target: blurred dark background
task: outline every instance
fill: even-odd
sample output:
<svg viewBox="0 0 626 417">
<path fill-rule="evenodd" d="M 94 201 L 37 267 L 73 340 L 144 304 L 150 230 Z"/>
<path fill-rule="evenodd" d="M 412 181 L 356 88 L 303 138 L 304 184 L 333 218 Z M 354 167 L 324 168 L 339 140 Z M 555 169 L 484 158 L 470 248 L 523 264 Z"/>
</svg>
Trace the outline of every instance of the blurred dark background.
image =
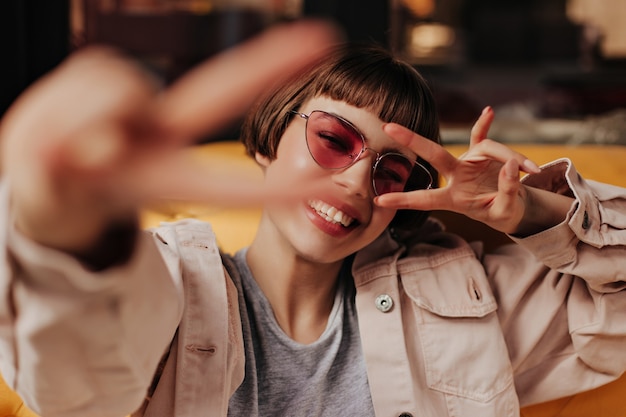
<svg viewBox="0 0 626 417">
<path fill-rule="evenodd" d="M 21 91 L 56 65 L 75 48 L 94 42 L 103 42 L 119 46 L 139 57 L 169 82 L 199 61 L 254 34 L 276 21 L 307 16 L 319 16 L 332 19 L 342 26 L 349 40 L 357 41 L 370 40 L 385 45 L 416 66 L 430 82 L 437 100 L 443 125 L 452 129 L 472 122 L 487 104 L 497 107 L 497 114 L 512 120 L 533 121 L 548 119 L 576 120 L 613 114 L 626 107 L 626 51 L 615 45 L 615 34 L 595 15 L 611 17 L 611 3 L 617 12 L 626 13 L 618 0 L 363 0 L 301 0 L 263 1 L 227 0 L 222 2 L 206 0 L 1 0 L 0 19 L 2 64 L 0 68 L 0 114 L 4 112 Z M 606 48 L 612 40 L 614 49 Z"/>
<path fill-rule="evenodd" d="M 70 7 L 68 1 L 24 0 L 2 0 L 0 4 L 0 49 L 1 53 L 0 76 L 0 113 L 4 112 L 8 106 L 26 86 L 59 63 L 68 53 L 70 45 Z"/>
</svg>

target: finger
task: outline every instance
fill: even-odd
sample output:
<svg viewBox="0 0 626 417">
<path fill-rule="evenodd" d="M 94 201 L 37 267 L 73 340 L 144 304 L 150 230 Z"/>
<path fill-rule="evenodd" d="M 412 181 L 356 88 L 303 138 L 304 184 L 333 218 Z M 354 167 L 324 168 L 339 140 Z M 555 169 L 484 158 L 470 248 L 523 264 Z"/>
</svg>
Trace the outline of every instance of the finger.
<svg viewBox="0 0 626 417">
<path fill-rule="evenodd" d="M 163 152 L 136 159 L 131 167 L 121 172 L 117 172 L 105 178 L 106 192 L 114 196 L 116 200 L 132 201 L 133 205 L 150 205 L 155 202 L 174 201 L 197 203 L 225 207 L 241 207 L 260 206 L 266 203 L 279 204 L 291 203 L 313 195 L 327 193 L 321 181 L 309 181 L 305 184 L 298 184 L 290 177 L 285 177 L 270 187 L 266 185 L 261 170 L 255 165 L 233 163 L 232 161 L 220 161 L 216 158 L 211 158 L 209 164 L 205 157 L 200 157 L 188 148 L 175 153 Z"/>
<path fill-rule="evenodd" d="M 536 173 L 540 172 L 540 168 L 531 160 L 524 155 L 516 151 L 501 143 L 488 139 L 484 139 L 479 143 L 478 143 L 462 156 L 461 159 L 468 162 L 479 162 L 489 160 L 493 160 L 498 161 L 504 164 L 509 160 L 515 160 L 519 166 L 524 172 L 531 173 Z"/>
<path fill-rule="evenodd" d="M 51 174 L 58 176 L 67 176 L 82 175 L 110 169 L 112 165 L 121 158 L 127 147 L 124 136 L 119 127 L 113 124 L 105 124 L 100 126 L 94 126 L 79 137 L 75 137 L 55 146 L 46 146 L 41 148 L 39 152 L 43 163 L 48 165 Z"/>
<path fill-rule="evenodd" d="M 498 181 L 498 193 L 506 198 L 506 202 L 517 196 L 520 185 L 519 176 L 519 165 L 515 159 L 511 159 L 504 164 L 500 171 Z M 505 204 L 505 206 L 509 206 L 509 204 Z"/>
<path fill-rule="evenodd" d="M 59 152 L 69 141 L 83 139 L 84 134 L 95 132 L 94 126 L 123 124 L 132 129 L 145 120 L 146 109 L 153 98 L 157 87 L 153 80 L 135 64 L 113 50 L 108 48 L 95 47 L 85 49 L 74 54 L 57 68 L 31 86 L 16 102 L 9 110 L 2 122 L 0 134 L 4 154 L 12 157 L 2 162 L 9 166 L 16 166 L 18 173 L 21 164 L 41 157 L 37 163 L 47 163 L 45 157 Z"/>
<path fill-rule="evenodd" d="M 506 222 L 516 225 L 520 222 L 520 218 L 514 218 L 520 211 L 516 208 L 520 187 L 519 166 L 516 161 L 512 159 L 506 162 L 501 169 L 498 178 L 498 191 L 492 209 L 494 218 L 510 219 Z"/>
<path fill-rule="evenodd" d="M 487 138 L 488 132 L 495 115 L 493 110 L 490 106 L 486 106 L 483 110 L 480 116 L 473 126 L 471 130 L 470 137 L 470 147 L 471 147 L 479 143 L 484 139 Z"/>
<path fill-rule="evenodd" d="M 299 22 L 275 27 L 255 38 L 212 59 L 197 67 L 166 91 L 157 109 L 158 118 L 163 129 L 175 137 L 191 140 L 221 127 L 227 122 L 243 113 L 267 87 L 313 62 L 337 39 L 337 34 L 330 25 L 319 22 Z"/>
<path fill-rule="evenodd" d="M 388 193 L 375 197 L 374 201 L 379 207 L 398 209 L 409 209 L 425 211 L 436 210 L 449 210 L 451 206 L 449 199 L 449 193 L 444 189 L 431 189 L 427 190 L 420 190 L 408 192 Z"/>
<path fill-rule="evenodd" d="M 156 89 L 154 81 L 136 65 L 112 49 L 99 47 L 84 49 L 74 54 L 52 72 L 38 81 L 22 95 L 9 111 L 5 120 L 18 119 L 11 122 L 31 131 L 38 129 L 37 133 L 44 132 L 46 138 L 64 136 L 95 120 L 124 118 L 128 112 L 138 107 L 145 107 L 145 102 L 152 97 Z M 31 123 L 36 117 L 37 123 Z"/>
<path fill-rule="evenodd" d="M 444 176 L 453 171 L 457 163 L 457 159 L 453 156 L 439 144 L 420 135 L 400 125 L 393 123 L 384 124 L 383 130 L 394 140 L 401 145 L 407 147 L 430 164 Z"/>
</svg>

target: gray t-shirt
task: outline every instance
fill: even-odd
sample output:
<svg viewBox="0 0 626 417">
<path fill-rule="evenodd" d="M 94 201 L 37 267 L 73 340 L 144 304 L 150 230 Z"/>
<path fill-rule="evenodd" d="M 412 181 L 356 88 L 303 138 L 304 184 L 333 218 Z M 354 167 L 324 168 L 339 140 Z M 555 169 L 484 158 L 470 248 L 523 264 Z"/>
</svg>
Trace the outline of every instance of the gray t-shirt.
<svg viewBox="0 0 626 417">
<path fill-rule="evenodd" d="M 339 287 L 326 329 L 317 341 L 306 345 L 295 342 L 285 334 L 276 321 L 271 306 L 252 276 L 245 259 L 246 249 L 236 254 L 233 258 L 238 274 L 233 272 L 233 278 L 240 291 L 240 307 L 246 356 L 245 379 L 230 400 L 228 417 L 287 417 L 296 416 L 319 417 L 353 416 L 366 417 L 374 415 L 359 333 L 354 297 L 355 289 L 347 276 Z"/>
</svg>

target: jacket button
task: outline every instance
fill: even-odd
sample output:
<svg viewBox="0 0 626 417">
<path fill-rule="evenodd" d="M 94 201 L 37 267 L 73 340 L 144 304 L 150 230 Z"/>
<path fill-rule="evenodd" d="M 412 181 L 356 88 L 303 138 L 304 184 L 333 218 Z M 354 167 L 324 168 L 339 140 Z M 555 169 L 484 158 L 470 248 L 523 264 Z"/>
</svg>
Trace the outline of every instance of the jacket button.
<svg viewBox="0 0 626 417">
<path fill-rule="evenodd" d="M 377 297 L 375 301 L 376 308 L 380 311 L 384 313 L 390 311 L 393 306 L 393 302 L 392 298 L 388 295 L 386 294 L 382 294 Z"/>
</svg>

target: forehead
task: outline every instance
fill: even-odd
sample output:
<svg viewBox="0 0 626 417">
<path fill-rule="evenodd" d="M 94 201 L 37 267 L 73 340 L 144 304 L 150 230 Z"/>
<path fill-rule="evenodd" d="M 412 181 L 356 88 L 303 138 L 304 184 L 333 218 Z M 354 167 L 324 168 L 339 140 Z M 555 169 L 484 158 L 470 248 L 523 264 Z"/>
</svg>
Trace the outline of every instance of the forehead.
<svg viewBox="0 0 626 417">
<path fill-rule="evenodd" d="M 388 152 L 392 151 L 402 153 L 412 158 L 416 158 L 416 154 L 407 148 L 399 145 L 383 131 L 384 122 L 378 117 L 376 113 L 366 108 L 359 108 L 342 101 L 338 101 L 324 96 L 320 96 L 311 99 L 305 102 L 299 110 L 303 113 L 308 114 L 312 111 L 317 110 L 321 110 L 341 117 L 345 119 L 355 126 L 363 135 L 366 141 L 366 146 L 380 152 Z"/>
</svg>

